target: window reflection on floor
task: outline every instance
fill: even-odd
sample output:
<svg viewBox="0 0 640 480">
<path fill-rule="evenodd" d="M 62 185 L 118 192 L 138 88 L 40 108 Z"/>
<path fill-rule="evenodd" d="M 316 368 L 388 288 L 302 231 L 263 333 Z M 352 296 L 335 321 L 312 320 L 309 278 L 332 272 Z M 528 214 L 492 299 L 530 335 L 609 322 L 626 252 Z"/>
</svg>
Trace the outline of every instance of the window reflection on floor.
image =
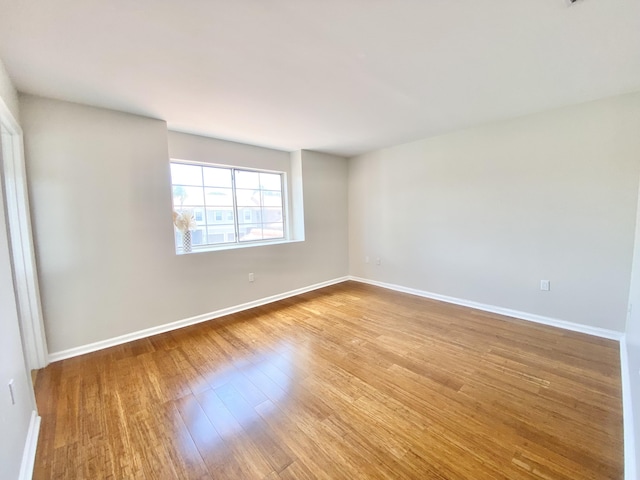
<svg viewBox="0 0 640 480">
<path fill-rule="evenodd" d="M 210 449 L 218 448 L 222 442 L 234 437 L 248 434 L 267 416 L 277 412 L 290 393 L 292 381 L 295 377 L 295 370 L 292 360 L 296 355 L 301 354 L 304 348 L 299 348 L 294 355 L 291 345 L 283 343 L 276 351 L 263 353 L 234 361 L 218 371 L 206 376 L 206 384 L 213 388 L 207 388 L 201 393 L 182 400 L 180 411 L 188 429 Z"/>
</svg>

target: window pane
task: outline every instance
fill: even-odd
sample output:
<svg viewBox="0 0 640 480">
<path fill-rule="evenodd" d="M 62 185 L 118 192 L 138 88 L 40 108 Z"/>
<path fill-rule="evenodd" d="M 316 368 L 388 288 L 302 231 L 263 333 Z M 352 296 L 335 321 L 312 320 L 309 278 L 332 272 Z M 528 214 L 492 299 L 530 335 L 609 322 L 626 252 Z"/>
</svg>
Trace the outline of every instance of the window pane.
<svg viewBox="0 0 640 480">
<path fill-rule="evenodd" d="M 213 233 L 209 233 L 209 244 L 225 243 L 225 235 L 221 233 L 215 233 L 211 232 Z"/>
<path fill-rule="evenodd" d="M 239 170 L 236 170 L 236 188 L 243 189 L 259 189 L 260 185 L 259 173 Z"/>
<path fill-rule="evenodd" d="M 233 225 L 223 225 L 217 226 L 207 226 L 208 243 L 226 243 L 235 241 L 235 229 Z"/>
<path fill-rule="evenodd" d="M 173 199 L 174 207 L 179 208 L 183 206 L 200 206 L 204 205 L 203 189 L 200 187 L 193 187 L 178 185 L 173 185 Z"/>
<path fill-rule="evenodd" d="M 231 179 L 231 169 L 207 167 L 203 167 L 204 185 L 212 187 L 224 187 L 231 188 L 232 184 Z"/>
<path fill-rule="evenodd" d="M 193 214 L 195 219 L 199 226 L 205 223 L 205 217 L 204 208 L 194 208 L 193 210 Z"/>
<path fill-rule="evenodd" d="M 260 240 L 263 238 L 262 233 L 262 225 L 239 225 L 239 241 L 251 241 Z"/>
<path fill-rule="evenodd" d="M 205 191 L 206 205 L 209 206 L 233 206 L 233 194 L 232 189 L 228 188 L 205 188 L 204 191 Z"/>
<path fill-rule="evenodd" d="M 262 193 L 263 201 L 263 205 L 268 207 L 269 206 L 277 206 L 282 207 L 282 195 L 280 191 L 276 191 L 264 190 Z"/>
<path fill-rule="evenodd" d="M 262 223 L 278 223 L 283 221 L 282 208 L 263 208 L 262 213 Z"/>
<path fill-rule="evenodd" d="M 207 224 L 211 225 L 224 224 L 233 224 L 233 214 L 232 209 L 228 209 L 218 208 L 220 209 L 207 208 L 206 213 L 206 220 Z"/>
<path fill-rule="evenodd" d="M 258 206 L 253 208 L 243 208 L 239 209 L 239 216 L 238 220 L 240 224 L 254 224 L 262 222 L 261 217 L 261 210 Z"/>
<path fill-rule="evenodd" d="M 191 234 L 191 239 L 192 245 L 196 246 L 197 245 L 204 245 L 208 242 L 206 242 L 206 237 L 205 232 L 203 228 L 199 228 L 197 229 L 192 231 Z"/>
<path fill-rule="evenodd" d="M 210 245 L 278 239 L 284 238 L 285 224 L 283 204 L 283 174 L 214 166 L 192 164 L 170 163 L 174 211 L 178 212 L 187 211 L 193 213 L 196 228 L 190 232 L 191 245 L 201 247 Z M 176 230 L 176 245 L 179 254 L 182 246 L 182 234 Z"/>
<path fill-rule="evenodd" d="M 245 206 L 260 206 L 260 190 L 236 189 L 236 195 L 237 203 L 238 207 Z"/>
<path fill-rule="evenodd" d="M 281 174 L 276 174 L 260 173 L 260 188 L 268 190 L 281 190 Z"/>
<path fill-rule="evenodd" d="M 263 225 L 263 239 L 269 239 L 284 238 L 284 228 L 283 223 L 272 223 Z"/>
<path fill-rule="evenodd" d="M 196 186 L 202 186 L 202 167 L 198 166 L 181 164 L 175 163 L 171 163 L 171 176 L 173 185 L 174 184 Z"/>
</svg>

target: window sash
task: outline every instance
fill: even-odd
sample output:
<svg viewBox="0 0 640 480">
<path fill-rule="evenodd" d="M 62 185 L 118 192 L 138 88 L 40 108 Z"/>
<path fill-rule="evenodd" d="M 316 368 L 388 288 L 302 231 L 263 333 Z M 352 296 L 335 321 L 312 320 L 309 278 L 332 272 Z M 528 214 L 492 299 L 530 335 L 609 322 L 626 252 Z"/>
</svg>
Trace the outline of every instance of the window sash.
<svg viewBox="0 0 640 480">
<path fill-rule="evenodd" d="M 211 247 L 228 246 L 254 243 L 259 244 L 286 240 L 288 232 L 286 214 L 285 173 L 281 172 L 216 165 L 176 161 L 171 160 L 170 165 L 182 165 L 200 168 L 201 185 L 174 183 L 172 174 L 172 202 L 174 211 L 191 210 L 195 214 L 195 210 L 203 210 L 202 220 L 198 220 L 198 230 L 202 230 L 204 243 L 193 246 L 193 251 L 203 251 Z M 220 170 L 230 171 L 231 186 L 212 186 L 205 179 L 206 168 L 214 168 L 219 175 Z M 231 233 L 225 233 L 223 242 L 213 240 L 212 227 L 228 227 L 233 225 L 234 241 L 227 241 Z M 220 195 L 224 195 L 224 190 L 231 190 L 232 205 L 228 205 L 228 200 L 211 200 L 207 197 L 215 191 Z M 175 187 L 181 188 L 187 198 L 190 194 L 193 199 L 187 199 L 188 204 L 176 202 Z M 239 188 L 237 182 L 239 176 L 248 179 L 251 183 L 243 185 L 253 188 Z M 176 252 L 182 251 L 181 234 L 176 230 Z M 281 212 L 280 218 L 269 221 L 265 221 L 273 216 L 274 209 Z M 279 190 L 274 189 L 276 175 L 280 178 Z M 249 202 L 246 196 L 250 190 L 254 193 L 249 198 L 252 205 L 243 205 Z M 238 199 L 238 191 L 245 195 L 241 203 Z M 253 175 L 243 174 L 257 174 L 257 187 Z M 275 204 L 274 199 L 280 196 L 280 202 Z M 279 232 L 282 231 L 282 236 L 270 236 Z M 265 231 L 269 232 L 269 238 L 264 237 Z M 267 195 L 269 199 L 268 204 L 264 201 Z M 258 216 L 250 212 L 259 211 Z M 255 228 L 247 230 L 249 224 Z M 220 214 L 221 220 L 215 218 Z M 240 232 L 246 232 L 242 237 Z M 229 213 L 233 218 L 229 220 Z"/>
</svg>

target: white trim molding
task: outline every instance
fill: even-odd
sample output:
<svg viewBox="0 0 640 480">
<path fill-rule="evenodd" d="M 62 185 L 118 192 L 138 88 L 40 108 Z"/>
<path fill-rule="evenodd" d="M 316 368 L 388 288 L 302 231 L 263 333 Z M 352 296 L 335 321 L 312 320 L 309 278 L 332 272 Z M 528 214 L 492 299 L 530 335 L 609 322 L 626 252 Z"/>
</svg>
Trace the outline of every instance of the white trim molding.
<svg viewBox="0 0 640 480">
<path fill-rule="evenodd" d="M 624 448 L 624 471 L 626 480 L 637 480 L 637 472 L 634 423 L 633 406 L 631 390 L 631 373 L 629 364 L 627 343 L 625 334 L 620 341 L 620 358 L 621 374 L 622 392 L 623 414 Z"/>
<path fill-rule="evenodd" d="M 0 99 L 0 129 L 2 141 L 3 174 L 4 180 L 7 215 L 10 236 L 14 278 L 23 342 L 28 369 L 36 369 L 46 367 L 48 358 L 47 347 L 39 292 L 28 195 L 23 143 L 23 131 L 2 99 Z"/>
<path fill-rule="evenodd" d="M 354 276 L 350 276 L 349 279 L 358 282 L 372 285 L 400 292 L 440 301 L 515 318 L 530 321 L 563 329 L 587 334 L 609 339 L 620 341 L 624 333 L 617 331 L 584 325 L 553 318 L 486 304 L 411 288 L 393 284 L 386 283 Z"/>
<path fill-rule="evenodd" d="M 41 418 L 34 409 L 32 412 L 24 448 L 18 480 L 31 480 L 32 478 L 35 461 Z"/>
<path fill-rule="evenodd" d="M 253 301 L 207 313 L 146 329 L 130 333 L 109 339 L 49 354 L 49 362 L 54 362 L 100 350 L 132 341 L 144 338 L 185 327 L 191 325 L 207 321 L 267 304 L 329 286 L 347 281 L 350 277 L 345 276 L 267 297 Z"/>
</svg>

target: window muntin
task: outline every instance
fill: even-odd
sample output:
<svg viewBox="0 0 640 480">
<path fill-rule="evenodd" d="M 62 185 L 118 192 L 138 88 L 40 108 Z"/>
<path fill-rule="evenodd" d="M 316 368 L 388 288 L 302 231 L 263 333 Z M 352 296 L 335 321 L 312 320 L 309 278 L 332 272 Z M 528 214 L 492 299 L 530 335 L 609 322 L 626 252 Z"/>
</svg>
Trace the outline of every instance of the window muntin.
<svg viewBox="0 0 640 480">
<path fill-rule="evenodd" d="M 257 242 L 262 243 L 274 240 L 284 240 L 286 231 L 284 181 L 284 173 L 255 170 L 250 169 L 171 161 L 171 171 L 174 212 L 180 214 L 185 211 L 193 214 L 197 227 L 191 230 L 191 244 L 195 250 L 207 250 L 207 246 L 216 246 Z M 176 251 L 183 254 L 183 234 L 175 228 Z"/>
</svg>

